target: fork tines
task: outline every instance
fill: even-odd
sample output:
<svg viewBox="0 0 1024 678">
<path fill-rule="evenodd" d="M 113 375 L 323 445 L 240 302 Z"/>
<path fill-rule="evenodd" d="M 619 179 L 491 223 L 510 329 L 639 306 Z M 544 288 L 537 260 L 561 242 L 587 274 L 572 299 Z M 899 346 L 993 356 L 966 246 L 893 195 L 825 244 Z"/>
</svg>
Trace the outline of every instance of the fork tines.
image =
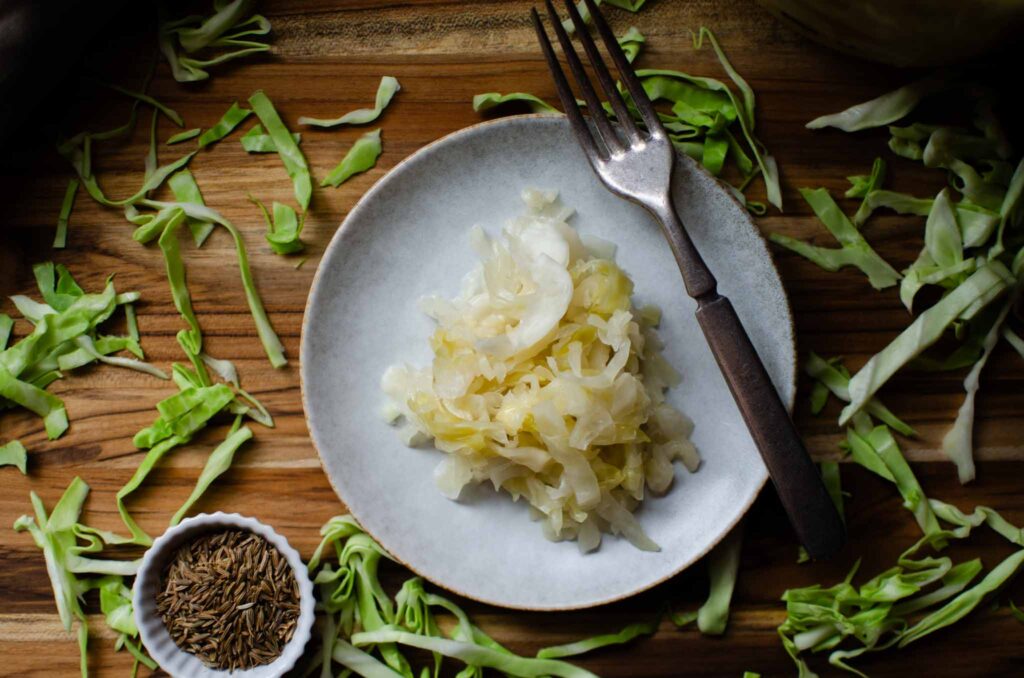
<svg viewBox="0 0 1024 678">
<path fill-rule="evenodd" d="M 571 0 L 564 0 L 569 16 L 625 139 L 620 138 L 612 124 L 604 107 L 551 1 L 545 0 L 549 17 L 576 82 L 582 94 L 597 132 L 597 141 L 588 127 L 536 9 L 531 10 L 534 26 L 563 107 L 582 146 L 592 162 L 598 158 L 603 160 L 624 150 L 624 145 L 640 143 L 643 139 L 643 132 L 635 123 L 629 109 L 579 12 Z M 647 95 L 611 30 L 592 0 L 584 0 L 596 29 L 613 61 L 635 107 L 640 114 L 649 135 L 664 136 L 665 132 Z"/>
</svg>

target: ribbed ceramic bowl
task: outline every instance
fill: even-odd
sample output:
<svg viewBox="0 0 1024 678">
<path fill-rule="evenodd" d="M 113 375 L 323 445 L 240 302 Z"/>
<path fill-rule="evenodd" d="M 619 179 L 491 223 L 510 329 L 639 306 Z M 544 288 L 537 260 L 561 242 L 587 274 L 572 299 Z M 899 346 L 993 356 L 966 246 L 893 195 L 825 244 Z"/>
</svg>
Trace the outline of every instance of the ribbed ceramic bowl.
<svg viewBox="0 0 1024 678">
<path fill-rule="evenodd" d="M 170 528 L 154 542 L 143 558 L 134 587 L 133 600 L 135 619 L 144 645 L 159 666 L 173 676 L 183 678 L 214 678 L 224 676 L 236 678 L 278 678 L 294 667 L 310 638 L 314 615 L 314 601 L 312 585 L 307 570 L 298 553 L 291 547 L 286 539 L 268 526 L 252 518 L 219 512 L 212 514 L 202 514 L 189 518 Z M 234 671 L 218 670 L 207 667 L 195 656 L 180 649 L 171 637 L 156 610 L 156 595 L 159 589 L 161 573 L 166 562 L 181 545 L 205 533 L 230 528 L 237 528 L 252 532 L 264 538 L 286 558 L 298 582 L 300 601 L 300 613 L 293 636 L 279 657 L 272 663 L 245 670 Z"/>
</svg>

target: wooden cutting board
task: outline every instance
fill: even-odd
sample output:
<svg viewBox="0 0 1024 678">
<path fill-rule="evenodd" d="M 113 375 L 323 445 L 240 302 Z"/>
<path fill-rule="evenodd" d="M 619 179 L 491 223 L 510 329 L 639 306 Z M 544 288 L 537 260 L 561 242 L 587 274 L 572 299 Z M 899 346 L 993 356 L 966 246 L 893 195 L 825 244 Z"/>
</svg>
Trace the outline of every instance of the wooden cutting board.
<svg viewBox="0 0 1024 678">
<path fill-rule="evenodd" d="M 322 522 L 345 510 L 327 483 L 307 434 L 299 392 L 298 348 L 305 299 L 324 246 L 361 194 L 400 160 L 433 139 L 481 120 L 469 103 L 476 92 L 531 91 L 554 102 L 554 91 L 536 48 L 525 1 L 281 0 L 263 5 L 274 27 L 273 53 L 216 71 L 209 83 L 178 85 L 162 63 L 150 91 L 184 116 L 188 127 L 213 125 L 230 103 L 263 88 L 292 127 L 299 115 L 331 117 L 370 103 L 381 75 L 397 75 L 403 89 L 381 120 L 385 150 L 376 168 L 336 189 L 316 190 L 303 235 L 309 258 L 302 267 L 267 250 L 259 213 L 247 199 L 248 192 L 264 200 L 291 200 L 291 186 L 277 156 L 246 156 L 234 136 L 196 157 L 191 165 L 207 202 L 243 229 L 262 297 L 290 358 L 289 366 L 274 371 L 264 358 L 241 289 L 228 234 L 218 231 L 201 250 L 186 249 L 189 283 L 210 352 L 234 359 L 246 386 L 274 412 L 276 429 L 261 430 L 196 509 L 237 511 L 270 522 L 308 557 Z M 640 64 L 724 78 L 710 50 L 694 51 L 689 31 L 709 25 L 758 96 L 758 132 L 781 166 L 786 211 L 758 219 L 761 229 L 829 243 L 830 238 L 799 198 L 797 187 L 820 185 L 840 194 L 848 175 L 866 173 L 878 153 L 891 159 L 891 187 L 924 195 L 936 192 L 944 178 L 887 153 L 884 133 L 811 132 L 805 121 L 879 94 L 911 75 L 847 58 L 807 43 L 749 0 L 651 0 L 639 15 L 608 10 L 617 29 L 636 24 L 649 40 Z M 796 545 L 771 489 L 766 490 L 750 517 L 730 628 L 721 639 L 663 625 L 657 636 L 579 660 L 582 665 L 604 676 L 739 675 L 746 669 L 781 676 L 793 671 L 774 631 L 785 615 L 779 597 L 787 587 L 834 583 L 862 555 L 867 575 L 887 568 L 919 532 L 891 486 L 859 469 L 843 465 L 851 544 L 830 563 L 798 565 Z M 35 293 L 30 264 L 50 259 L 67 264 L 84 288 L 95 289 L 113 272 L 120 288 L 140 291 L 139 322 L 148 359 L 165 368 L 182 356 L 173 336 L 183 325 L 172 305 L 158 249 L 136 245 L 122 215 L 79 195 L 65 251 L 49 248 L 70 170 L 47 144 L 29 152 L 18 142 L 0 186 L 3 208 L 4 294 Z M 130 437 L 154 418 L 154 403 L 171 393 L 169 385 L 134 372 L 98 367 L 76 372 L 50 388 L 66 402 L 72 428 L 58 441 L 46 442 L 39 418 L 19 411 L 1 417 L 2 439 L 21 438 L 30 450 L 30 475 L 0 468 L 0 524 L 9 525 L 29 508 L 30 489 L 51 505 L 76 474 L 93 486 L 85 519 L 98 528 L 121 529 L 113 497 L 141 459 Z M 916 375 L 897 378 L 884 391 L 888 404 L 922 433 L 902 443 L 927 493 L 969 509 L 978 504 L 991 505 L 1017 524 L 1024 522 L 1024 362 L 1003 345 L 992 357 L 978 401 L 978 481 L 964 488 L 937 448 L 962 399 L 962 373 Z M 826 273 L 794 255 L 775 252 L 795 311 L 800 351 L 845 356 L 854 369 L 909 323 L 895 291 L 874 292 L 859 272 Z M 0 676 L 67 676 L 77 672 L 77 644 L 60 628 L 41 555 L 27 536 L 3 529 L 0 542 Z M 1012 675 L 1024 666 L 1024 630 L 1002 604 L 902 651 L 869 658 L 859 665 L 873 675 Z M 518 653 L 602 632 L 653 616 L 666 600 L 688 610 L 699 604 L 707 588 L 702 565 L 648 593 L 596 610 L 559 614 L 512 612 L 463 601 L 479 624 Z M 188 493 L 207 455 L 225 431 L 217 427 L 169 457 L 130 503 L 143 528 L 157 534 Z M 99 38 L 85 69 L 134 88 L 151 57 L 153 37 L 137 29 Z M 108 195 L 129 195 L 140 184 L 148 116 L 130 142 L 100 147 L 96 167 Z M 124 121 L 129 103 L 112 92 L 86 84 L 68 95 L 65 132 L 106 128 Z M 883 215 L 867 224 L 865 236 L 899 269 L 912 261 L 921 247 L 922 219 Z M 325 174 L 365 129 L 303 130 L 303 147 L 317 176 Z M 817 458 L 837 457 L 836 403 L 820 419 L 810 416 L 803 383 L 796 418 Z M 126 653 L 115 654 L 97 615 L 89 662 L 99 675 L 125 675 L 131 663 Z M 950 552 L 959 557 L 981 556 L 990 567 L 1010 551 L 999 538 L 984 533 Z M 397 585 L 408 573 L 396 567 L 385 571 L 386 581 Z M 160 148 L 163 163 L 178 156 L 181 148 Z M 1007 593 L 1024 600 L 1019 583 Z M 174 131 L 161 120 L 162 140 Z"/>
</svg>

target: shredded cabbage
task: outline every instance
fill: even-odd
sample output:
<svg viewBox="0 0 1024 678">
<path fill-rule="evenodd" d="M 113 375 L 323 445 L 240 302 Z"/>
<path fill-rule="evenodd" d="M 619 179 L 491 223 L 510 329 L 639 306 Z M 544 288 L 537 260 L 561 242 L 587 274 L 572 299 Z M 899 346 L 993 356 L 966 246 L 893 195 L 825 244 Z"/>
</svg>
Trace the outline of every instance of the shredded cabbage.
<svg viewBox="0 0 1024 678">
<path fill-rule="evenodd" d="M 815 246 L 777 233 L 770 234 L 770 240 L 806 257 L 826 270 L 835 271 L 844 266 L 855 266 L 868 276 L 870 284 L 876 289 L 882 289 L 896 284 L 900 278 L 899 273 L 876 253 L 857 228 L 846 216 L 824 188 L 812 189 L 803 188 L 801 194 L 821 221 L 840 244 L 840 248 L 832 249 Z"/>
<path fill-rule="evenodd" d="M 664 400 L 664 390 L 678 382 L 679 376 L 661 355 L 662 345 L 654 328 L 660 314 L 632 306 L 633 283 L 614 261 L 591 250 L 566 222 L 573 212 L 557 202 L 556 193 L 527 190 L 522 196 L 529 210 L 506 226 L 503 240 L 493 240 L 477 227 L 472 233 L 473 245 L 483 261 L 465 278 L 460 296 L 450 300 L 427 296 L 420 305 L 439 325 L 430 341 L 435 356 L 430 367 L 392 366 L 381 380 L 395 420 L 404 415 L 401 437 L 411 445 L 433 439 L 434 447 L 447 454 L 434 473 L 437 486 L 454 500 L 466 484 L 489 481 L 516 499 L 525 498 L 542 522 L 545 535 L 554 540 L 575 539 L 584 553 L 599 546 L 602 531 L 620 534 L 642 550 L 659 550 L 632 514 L 649 491 L 666 493 L 674 478 L 673 461 L 680 460 L 692 473 L 701 463 L 689 437 L 693 423 Z"/>
<path fill-rule="evenodd" d="M 855 461 L 895 484 L 925 535 L 898 558 L 897 564 L 858 587 L 852 584 L 860 562 L 856 562 L 844 581 L 827 588 L 819 585 L 787 590 L 782 597 L 787 605 L 787 618 L 778 630 L 782 643 L 804 678 L 815 676 L 800 654 L 830 651 L 829 661 L 833 666 L 860 675 L 865 675 L 846 662 L 867 653 L 907 645 L 966 616 L 1011 579 L 1024 564 L 1024 550 L 1018 549 L 971 586 L 984 567 L 978 558 L 954 565 L 950 556 L 918 556 L 925 545 L 939 552 L 952 542 L 969 538 L 973 529 L 985 524 L 1016 547 L 1024 546 L 1024 531 L 1012 524 L 991 508 L 980 506 L 967 515 L 954 506 L 926 496 L 887 428 L 879 425 L 851 449 Z"/>
<path fill-rule="evenodd" d="M 866 400 L 903 366 L 927 370 L 971 368 L 964 382 L 965 397 L 954 424 L 943 439 L 943 451 L 956 465 L 962 483 L 974 479 L 972 444 L 975 399 L 982 369 L 1001 337 L 1023 356 L 1024 343 L 1009 325 L 1014 320 L 1011 312 L 1021 291 L 1024 255 L 1019 232 L 1024 216 L 1021 197 L 1024 193 L 1024 160 L 1017 157 L 995 113 L 993 93 L 969 89 L 965 92 L 974 102 L 974 129 L 916 122 L 900 125 L 890 125 L 911 112 L 921 98 L 949 86 L 941 72 L 838 114 L 813 121 L 808 127 L 835 126 L 848 131 L 888 125 L 890 149 L 896 154 L 947 171 L 949 186 L 962 196 L 957 202 L 948 188 L 943 188 L 933 200 L 882 189 L 885 163 L 877 159 L 870 175 L 852 177 L 847 197 L 862 197 L 862 202 L 852 220 L 853 228 L 861 226 L 880 206 L 904 214 L 927 216 L 922 250 L 900 279 L 900 302 L 913 313 L 917 295 L 925 286 L 939 287 L 943 296 L 883 351 L 872 358 L 852 380 L 840 374 L 828 374 L 831 386 L 822 377 L 812 393 L 815 412 L 823 407 L 830 390 L 852 403 L 844 409 L 840 423 L 852 422 L 859 436 L 867 435 L 870 400 Z M 832 271 L 847 262 L 845 250 L 828 250 L 776 234 L 772 239 Z M 949 329 L 961 344 L 944 358 L 923 353 Z M 1001 304 L 991 303 L 1004 294 L 1008 299 Z M 818 360 L 819 371 L 829 366 Z M 898 429 L 893 420 L 884 422 Z"/>
<path fill-rule="evenodd" d="M 300 237 L 304 222 L 305 213 L 298 214 L 291 206 L 274 201 L 272 205 L 272 214 L 262 202 L 250 195 L 250 200 L 260 209 L 268 228 L 265 238 L 274 252 L 282 255 L 295 253 L 300 251 L 305 247 Z"/>
<path fill-rule="evenodd" d="M 306 159 L 291 133 L 283 122 L 270 100 L 262 90 L 258 90 L 249 99 L 249 104 L 258 117 L 268 136 L 272 139 L 277 152 L 293 182 L 294 193 L 303 213 L 308 209 L 312 190 L 311 177 Z"/>
<path fill-rule="evenodd" d="M 589 652 L 600 648 L 627 643 L 641 635 L 654 635 L 661 619 L 631 624 L 617 632 L 541 649 L 534 658 L 517 655 L 486 634 L 454 601 L 428 591 L 418 576 L 405 581 L 393 599 L 385 590 L 377 571 L 381 562 L 393 559 L 380 545 L 367 535 L 350 515 L 336 516 L 321 528 L 322 540 L 307 564 L 318 591 L 318 610 L 322 615 L 320 645 L 300 674 L 311 675 L 316 671 L 322 678 L 353 673 L 366 677 L 407 678 L 455 674 L 446 657 L 466 664 L 457 675 L 464 678 L 483 676 L 485 667 L 498 674 L 513 676 L 564 676 L 574 678 L 593 678 L 594 674 L 559 659 Z M 433 659 L 432 666 L 412 664 L 430 656 L 425 653 L 412 654 L 412 661 L 403 654 L 406 647 L 429 651 Z M 334 664 L 345 666 L 345 671 L 337 675 Z"/>
<path fill-rule="evenodd" d="M 533 113 L 558 113 L 558 109 L 532 94 L 520 92 L 514 92 L 502 95 L 496 91 L 474 95 L 472 105 L 475 112 L 483 112 L 500 105 L 511 102 L 525 102 Z"/>
<path fill-rule="evenodd" d="M 205 205 L 200 189 L 189 169 L 183 169 L 173 175 L 169 178 L 168 183 L 177 202 L 190 203 L 201 205 Z M 186 221 L 195 241 L 196 247 L 201 247 L 212 232 L 215 226 L 214 222 L 187 217 Z"/>
<path fill-rule="evenodd" d="M 352 146 L 336 167 L 330 171 L 321 182 L 320 187 L 332 186 L 337 187 L 356 174 L 364 172 L 374 167 L 382 151 L 381 131 L 379 128 L 361 136 Z"/>
<path fill-rule="evenodd" d="M 975 478 L 975 467 L 973 457 L 973 428 L 976 396 L 980 386 L 980 376 L 1000 336 L 1000 332 L 1016 298 L 1011 296 L 1010 302 L 1004 305 L 992 326 L 983 339 L 981 356 L 974 364 L 965 378 L 964 385 L 966 395 L 960 407 L 954 424 L 947 432 L 942 441 L 942 449 L 945 455 L 956 464 L 960 483 L 967 483 Z"/>
<path fill-rule="evenodd" d="M 159 49 L 170 66 L 173 77 L 179 82 L 192 82 L 210 78 L 207 68 L 252 54 L 268 51 L 270 46 L 258 39 L 270 32 L 270 22 L 262 15 L 251 13 L 252 0 L 218 0 L 213 3 L 213 12 L 210 16 L 190 15 L 180 19 L 172 20 L 165 18 L 162 10 L 159 28 Z"/>
<path fill-rule="evenodd" d="M 834 127 L 847 132 L 851 132 L 886 125 L 896 121 L 908 114 L 925 97 L 944 89 L 947 85 L 943 78 L 931 75 L 873 99 L 853 106 L 839 113 L 819 117 L 806 124 L 806 128 L 815 129 Z"/>
<path fill-rule="evenodd" d="M 261 124 L 257 124 L 239 139 L 244 150 L 249 153 L 277 153 L 277 147 L 270 135 L 267 134 Z M 292 132 L 291 136 L 296 145 L 301 143 L 301 134 Z"/>
<path fill-rule="evenodd" d="M 638 637 L 652 635 L 656 633 L 661 619 L 656 619 L 651 621 L 631 624 L 617 632 L 600 635 L 561 645 L 546 647 L 537 652 L 537 657 L 541 659 L 554 659 L 574 656 L 612 645 L 624 644 Z"/>
<path fill-rule="evenodd" d="M 700 631 L 706 635 L 722 635 L 725 631 L 729 617 L 729 608 L 738 572 L 742 545 L 743 529 L 741 525 L 728 534 L 708 555 L 708 568 L 710 579 L 710 590 L 708 598 L 698 611 L 696 620 Z"/>
<path fill-rule="evenodd" d="M 888 346 L 869 360 L 852 378 L 849 385 L 851 400 L 840 416 L 840 425 L 845 425 L 866 403 L 887 380 L 908 362 L 940 337 L 944 331 L 976 301 L 990 302 L 989 294 L 997 296 L 1006 290 L 1009 273 L 998 261 L 987 264 L 975 272 L 948 295 L 922 314 Z"/>
<path fill-rule="evenodd" d="M 80 183 L 78 179 L 72 178 L 69 183 L 64 196 L 58 218 L 57 227 L 53 244 L 53 248 L 60 249 L 66 247 L 67 227 L 70 216 Z"/>
<path fill-rule="evenodd" d="M 727 158 L 733 158 L 742 178 L 737 186 L 729 186 L 734 196 L 753 214 L 763 214 L 767 209 L 763 203 L 747 200 L 743 192 L 758 175 L 764 176 L 767 201 L 782 210 L 782 199 L 777 162 L 755 135 L 755 95 L 748 83 L 734 68 L 711 30 L 702 26 L 693 37 L 694 49 L 701 49 L 707 39 L 721 66 L 740 93 L 736 95 L 726 83 L 715 78 L 694 76 L 679 71 L 659 69 L 640 69 L 635 72 L 651 101 L 670 105 L 670 112 L 659 110 L 659 117 L 675 148 L 698 161 L 716 177 L 721 173 Z M 473 109 L 479 113 L 512 101 L 524 104 L 533 112 L 559 114 L 557 109 L 533 94 L 522 92 L 507 93 L 488 92 L 473 96 Z M 616 40 L 629 62 L 633 63 L 646 43 L 646 39 L 636 27 L 631 27 Z M 643 5 L 644 0 L 609 0 L 609 4 L 635 12 Z M 644 124 L 629 94 L 619 84 L 619 89 L 635 122 L 640 125 Z M 590 16 L 587 7 L 581 2 L 576 4 L 584 21 L 589 22 Z M 616 115 L 608 101 L 601 103 L 607 115 Z M 571 34 L 574 26 L 568 18 L 563 25 Z"/>
<path fill-rule="evenodd" d="M 841 357 L 827 361 L 811 351 L 805 364 L 805 371 L 815 382 L 816 402 L 813 403 L 812 410 L 814 414 L 819 414 L 824 407 L 830 393 L 846 403 L 850 401 L 849 388 L 850 374 L 842 362 Z M 917 433 L 913 428 L 901 420 L 876 398 L 873 398 L 866 403 L 864 411 L 904 435 L 910 437 L 916 437 Z"/>
<path fill-rule="evenodd" d="M 71 633 L 74 620 L 78 621 L 76 633 L 80 651 L 80 667 L 83 678 L 88 677 L 88 622 L 81 600 L 87 591 L 98 589 L 100 593 L 100 604 L 106 623 L 117 635 L 115 650 L 126 649 L 139 661 L 154 671 L 157 667 L 136 641 L 139 634 L 134 622 L 130 591 L 124 583 L 124 577 L 134 575 L 142 559 L 133 561 L 87 557 L 100 551 L 103 547 L 124 544 L 124 539 L 108 532 L 89 527 L 78 521 L 89 490 L 88 485 L 76 476 L 48 516 L 41 498 L 32 491 L 30 495 L 34 515 L 23 515 L 14 522 L 14 531 L 28 532 L 43 554 L 59 617 L 66 631 Z"/>
<path fill-rule="evenodd" d="M 401 89 L 398 80 L 392 76 L 383 76 L 378 87 L 375 99 L 375 106 L 371 109 L 359 109 L 351 111 L 335 119 L 323 119 L 307 117 L 299 117 L 299 123 L 318 127 L 333 127 L 346 124 L 351 125 L 357 125 L 366 124 L 377 119 L 388 105 L 397 91 Z"/>
<path fill-rule="evenodd" d="M 18 440 L 14 440 L 0 446 L 0 466 L 10 465 L 16 467 L 24 476 L 27 472 L 27 452 L 23 444 Z"/>
<path fill-rule="evenodd" d="M 198 141 L 198 146 L 201 148 L 214 143 L 222 139 L 229 134 L 252 114 L 252 110 L 243 108 L 235 101 L 231 106 L 217 123 L 212 127 L 203 132 Z"/>
<path fill-rule="evenodd" d="M 160 371 L 143 362 L 122 358 L 107 358 L 112 353 L 126 349 L 141 357 L 141 349 L 135 341 L 127 337 L 111 337 L 98 334 L 98 327 L 108 319 L 118 307 L 137 300 L 140 296 L 134 292 L 117 294 L 112 281 L 108 281 L 102 293 L 86 294 L 64 266 L 49 262 L 33 265 L 33 272 L 46 304 L 38 302 L 21 295 L 11 297 L 16 307 L 34 327 L 32 332 L 11 346 L 0 350 L 0 411 L 17 405 L 26 408 L 43 418 L 48 438 L 59 438 L 69 426 L 63 400 L 44 389 L 62 375 L 60 371 L 68 371 L 97 360 L 161 376 Z M 6 345 L 13 323 L 7 315 L 0 318 L 0 345 Z"/>
<path fill-rule="evenodd" d="M 192 128 L 173 135 L 166 140 L 165 145 L 174 145 L 194 138 L 200 135 L 203 130 L 200 128 Z"/>
</svg>

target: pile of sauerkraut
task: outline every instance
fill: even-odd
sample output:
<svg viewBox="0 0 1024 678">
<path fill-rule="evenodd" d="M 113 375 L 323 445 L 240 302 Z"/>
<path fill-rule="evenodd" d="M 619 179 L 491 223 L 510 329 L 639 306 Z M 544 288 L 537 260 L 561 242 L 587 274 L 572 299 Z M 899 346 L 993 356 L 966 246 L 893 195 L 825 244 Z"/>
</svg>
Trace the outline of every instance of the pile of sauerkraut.
<svg viewBox="0 0 1024 678">
<path fill-rule="evenodd" d="M 438 323 L 430 342 L 435 357 L 429 367 L 390 366 L 381 380 L 389 400 L 388 418 L 401 425 L 403 441 L 413 446 L 430 440 L 446 456 L 435 470 L 435 482 L 445 495 L 455 500 L 466 483 L 490 482 L 516 499 L 526 498 L 550 540 L 576 539 L 583 553 L 599 546 L 602 532 L 619 533 L 640 549 L 658 551 L 633 514 L 648 490 L 663 494 L 672 485 L 676 458 L 692 473 L 701 461 L 689 438 L 693 423 L 664 400 L 665 389 L 678 383 L 679 375 L 661 356 L 662 345 L 655 329 L 661 316 L 657 307 L 633 307 L 631 279 L 614 262 L 614 247 L 605 241 L 584 239 L 566 222 L 573 212 L 558 202 L 556 193 L 527 190 L 522 194 L 528 211 L 508 224 L 501 239 L 493 239 L 475 226 L 470 239 L 482 262 L 464 278 L 460 295 L 450 301 L 434 296 L 423 298 L 421 308 Z"/>
</svg>

